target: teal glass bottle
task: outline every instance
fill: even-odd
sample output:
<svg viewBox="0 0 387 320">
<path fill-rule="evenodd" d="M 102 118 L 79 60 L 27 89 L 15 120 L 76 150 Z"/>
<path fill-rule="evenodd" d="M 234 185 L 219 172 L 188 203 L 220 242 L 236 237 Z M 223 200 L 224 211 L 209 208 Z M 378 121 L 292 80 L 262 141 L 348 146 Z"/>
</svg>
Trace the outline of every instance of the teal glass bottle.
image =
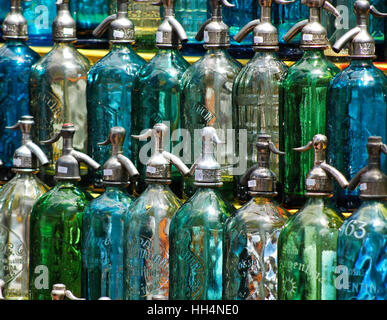
<svg viewBox="0 0 387 320">
<path fill-rule="evenodd" d="M 0 181 L 8 181 L 13 175 L 11 170 L 13 155 L 20 142 L 21 135 L 19 131 L 11 132 L 5 128 L 14 124 L 24 115 L 29 114 L 29 104 L 30 100 L 29 89 L 29 78 L 32 65 L 39 59 L 39 55 L 26 45 L 26 40 L 28 39 L 27 26 L 27 22 L 22 13 L 20 0 L 11 0 L 11 6 L 7 0 L 6 7 L 11 8 L 6 17 L 2 26 L 5 43 L 0 49 L 0 119 L 0 155 L 3 165 L 0 169 Z"/>
<path fill-rule="evenodd" d="M 134 27 L 132 22 L 127 18 L 128 12 L 128 3 L 124 0 L 118 0 L 117 10 L 117 14 L 108 17 L 99 25 L 94 34 L 99 38 L 108 29 L 111 46 L 110 52 L 91 67 L 87 77 L 87 86 L 86 90 L 87 100 L 87 115 L 88 123 L 93 125 L 88 125 L 88 154 L 101 165 L 107 161 L 110 156 L 108 151 L 97 144 L 109 134 L 110 127 L 121 126 L 125 128 L 129 136 L 132 132 L 132 122 L 134 117 L 132 108 L 132 104 L 134 85 L 135 80 L 141 67 L 145 64 L 145 60 L 135 53 L 132 47 L 134 40 Z M 103 175 L 102 171 L 88 172 L 88 184 L 100 189 L 102 186 L 102 179 Z M 131 138 L 124 140 L 123 151 L 132 160 Z"/>
<path fill-rule="evenodd" d="M 331 163 L 347 176 L 351 178 L 366 165 L 368 156 L 364 147 L 369 135 L 376 136 L 381 136 L 383 140 L 387 140 L 387 76 L 373 65 L 372 60 L 376 58 L 375 53 L 375 41 L 369 32 L 369 14 L 373 13 L 379 16 L 383 15 L 378 12 L 365 0 L 356 0 L 355 5 L 355 10 L 357 17 L 357 27 L 349 31 L 333 45 L 333 49 L 338 52 L 348 43 L 351 62 L 349 66 L 335 76 L 330 83 L 327 100 L 327 136 L 333 144 L 328 153 L 328 158 Z M 335 189 L 335 198 L 337 206 L 343 211 L 352 211 L 360 206 L 359 190 L 343 190 Z M 387 162 L 384 158 L 381 163 L 383 170 L 387 170 Z"/>
<path fill-rule="evenodd" d="M 146 181 L 148 185 L 144 192 L 138 197 L 132 206 L 125 222 L 125 265 L 126 299 L 133 300 L 168 300 L 169 288 L 170 225 L 174 215 L 181 205 L 179 198 L 168 188 L 172 181 L 172 163 L 183 176 L 187 175 L 190 171 L 179 158 L 164 150 L 168 132 L 168 127 L 162 123 L 156 123 L 152 129 L 148 129 L 144 134 L 132 137 L 139 139 L 143 139 L 151 137 L 154 144 L 153 153 L 146 166 Z"/>
<path fill-rule="evenodd" d="M 182 126 L 187 136 L 183 137 L 183 158 L 185 163 L 192 163 L 200 153 L 201 148 L 200 141 L 200 130 L 206 126 L 213 126 L 225 144 L 218 147 L 219 161 L 222 166 L 222 178 L 223 186 L 219 189 L 224 198 L 231 202 L 233 198 L 233 167 L 235 159 L 233 140 L 232 103 L 232 92 L 233 82 L 241 68 L 240 63 L 230 56 L 227 50 L 229 46 L 229 32 L 221 17 L 221 4 L 217 1 L 211 1 L 212 16 L 210 20 L 203 24 L 196 37 L 197 41 L 204 39 L 204 46 L 206 53 L 186 70 L 182 78 L 181 114 Z M 193 178 L 186 178 L 184 182 L 184 198 L 187 199 L 195 193 Z"/>
<path fill-rule="evenodd" d="M 337 299 L 342 300 L 387 300 L 387 289 L 385 283 L 387 268 L 385 263 L 387 240 L 387 177 L 381 170 L 381 153 L 387 154 L 387 147 L 379 136 L 372 136 L 368 138 L 367 147 L 369 157 L 367 166 L 361 169 L 358 173 L 350 182 L 348 188 L 354 189 L 359 185 L 362 202 L 360 207 L 345 221 L 340 229 L 337 252 L 338 264 L 336 271 L 336 279 Z"/>
<path fill-rule="evenodd" d="M 235 213 L 234 207 L 222 197 L 218 189 L 222 185 L 221 178 L 221 167 L 214 157 L 214 144 L 220 142 L 214 127 L 204 127 L 202 131 L 202 155 L 192 168 L 190 172 L 195 171 L 195 183 L 198 188 L 194 195 L 179 209 L 173 217 L 170 225 L 169 288 L 169 299 L 176 300 L 222 300 L 223 266 L 223 260 L 224 256 L 223 245 L 226 219 Z"/>
<path fill-rule="evenodd" d="M 253 30 L 253 48 L 255 55 L 241 70 L 234 81 L 232 98 L 233 104 L 233 127 L 236 131 L 235 142 L 235 154 L 238 159 L 238 170 L 234 166 L 234 196 L 240 201 L 248 201 L 250 197 L 248 188 L 239 183 L 240 178 L 248 168 L 254 164 L 257 156 L 257 149 L 247 147 L 256 141 L 259 134 L 263 132 L 270 135 L 274 143 L 278 146 L 280 129 L 279 116 L 279 94 L 281 82 L 285 79 L 288 68 L 278 57 L 278 32 L 272 23 L 272 0 L 259 1 L 261 9 L 261 16 L 259 20 L 252 21 L 242 28 L 235 38 L 238 42 Z M 273 155 L 271 163 L 271 169 L 279 177 L 279 156 Z M 280 193 L 282 188 L 278 182 Z"/>
<path fill-rule="evenodd" d="M 30 113 L 34 116 L 36 124 L 33 131 L 34 136 L 37 141 L 47 140 L 56 130 L 60 130 L 62 123 L 73 122 L 77 130 L 74 138 L 74 147 L 81 152 L 86 152 L 87 142 L 87 117 L 86 96 L 87 74 L 89 67 L 89 61 L 75 49 L 73 44 L 76 40 L 76 33 L 75 22 L 72 18 L 69 11 L 69 0 L 64 0 L 57 3 L 57 16 L 53 23 L 53 36 L 55 44 L 51 50 L 36 63 L 32 67 L 30 78 Z M 51 186 L 55 184 L 53 177 L 55 173 L 54 164 L 61 154 L 61 146 L 58 142 L 49 146 L 41 146 L 50 161 L 50 165 L 42 169 L 39 175 L 43 181 Z M 81 171 L 82 176 L 86 175 L 87 167 L 82 164 Z"/>
<path fill-rule="evenodd" d="M 269 135 L 259 134 L 257 143 L 258 163 L 249 169 L 242 178 L 242 183 L 248 186 L 252 199 L 226 221 L 224 239 L 223 292 L 223 299 L 230 300 L 277 300 L 277 276 L 278 268 L 277 253 L 278 237 L 289 215 L 290 214 L 272 199 L 276 196 L 276 175 L 269 169 L 271 152 L 278 155 L 283 154 L 277 150 Z"/>
<path fill-rule="evenodd" d="M 123 127 L 114 127 L 110 129 L 109 138 L 99 145 L 104 145 L 112 144 L 111 156 L 103 166 L 103 183 L 106 189 L 104 193 L 89 203 L 84 212 L 82 220 L 82 296 L 89 300 L 96 300 L 103 296 L 115 300 L 124 300 L 124 250 L 125 244 L 124 223 L 127 218 L 133 199 L 128 193 L 126 189 L 130 182 L 130 177 L 138 176 L 138 172 L 131 161 L 123 155 L 123 146 L 126 132 Z"/>
<path fill-rule="evenodd" d="M 348 186 L 348 181 L 338 170 L 326 163 L 325 156 L 327 144 L 327 137 L 318 133 L 305 147 L 295 148 L 295 151 L 304 152 L 310 149 L 314 148 L 314 165 L 306 178 L 306 193 L 307 199 L 305 205 L 294 215 L 290 217 L 280 234 L 278 241 L 278 298 L 282 300 L 336 300 L 335 269 L 337 265 L 337 241 L 339 229 L 343 222 L 343 218 L 338 212 L 331 199 L 333 188 L 333 177 L 344 188 Z"/>
<path fill-rule="evenodd" d="M 319 22 L 321 9 L 325 8 L 338 16 L 338 11 L 326 1 L 319 1 L 319 7 L 314 7 L 314 1 L 307 0 L 304 4 L 310 7 L 310 16 L 308 20 L 298 24 L 287 33 L 284 38 L 288 41 L 301 31 L 301 48 L 305 51 L 302 59 L 290 67 L 287 76 L 281 85 L 280 98 L 280 122 L 284 129 L 280 131 L 280 148 L 286 153 L 282 163 L 280 173 L 284 188 L 283 204 L 287 207 L 299 207 L 305 202 L 305 178 L 310 168 L 313 164 L 313 156 L 309 154 L 300 154 L 291 152 L 292 148 L 298 145 L 305 145 L 311 137 L 318 133 L 325 134 L 326 130 L 326 115 L 327 93 L 330 80 L 340 71 L 333 63 L 329 62 L 324 54 L 324 50 L 328 45 L 326 30 Z"/>
<path fill-rule="evenodd" d="M 24 116 L 15 125 L 6 129 L 20 130 L 22 138 L 21 145 L 14 153 L 12 170 L 16 175 L 0 189 L 0 261 L 2 261 L 0 268 L 0 277 L 4 282 L 3 295 L 6 300 L 23 300 L 28 299 L 29 252 L 30 244 L 29 234 L 31 209 L 36 200 L 49 189 L 36 177 L 39 166 L 48 164 L 48 159 L 37 145 L 31 141 L 31 128 L 34 119 L 30 116 Z"/>
<path fill-rule="evenodd" d="M 172 136 L 179 136 L 181 125 L 181 83 L 182 77 L 189 64 L 183 57 L 179 51 L 182 43 L 187 41 L 187 36 L 183 28 L 174 16 L 174 1 L 163 1 L 163 13 L 164 18 L 156 33 L 156 45 L 158 49 L 156 55 L 140 70 L 134 83 L 133 94 L 132 120 L 133 131 L 138 133 L 145 128 L 151 128 L 157 123 L 165 123 L 169 128 Z M 144 146 L 146 142 L 138 141 L 133 141 L 133 154 L 137 156 L 135 159 L 135 163 L 140 173 L 140 178 L 138 181 L 136 191 L 140 193 L 145 190 L 146 186 L 144 179 L 145 175 L 145 170 L 148 157 L 142 157 L 146 154 L 140 151 Z M 172 181 L 171 189 L 180 197 L 182 197 L 183 182 L 176 168 L 172 168 Z M 181 139 L 177 138 L 176 141 L 171 141 L 168 148 L 170 152 L 179 144 Z"/>
<path fill-rule="evenodd" d="M 56 170 L 55 179 L 57 183 L 51 190 L 44 194 L 37 200 L 32 209 L 30 223 L 30 261 L 29 286 L 30 300 L 49 300 L 52 286 L 57 283 L 62 283 L 69 287 L 77 297 L 81 295 L 81 270 L 82 216 L 90 198 L 80 188 L 77 183 L 80 179 L 80 166 L 79 162 L 83 162 L 94 169 L 99 169 L 99 164 L 86 155 L 73 149 L 73 137 L 76 129 L 72 123 L 63 124 L 61 131 L 48 141 L 41 142 L 42 144 L 53 143 L 63 138 L 63 154 L 57 161 L 55 165 Z"/>
</svg>

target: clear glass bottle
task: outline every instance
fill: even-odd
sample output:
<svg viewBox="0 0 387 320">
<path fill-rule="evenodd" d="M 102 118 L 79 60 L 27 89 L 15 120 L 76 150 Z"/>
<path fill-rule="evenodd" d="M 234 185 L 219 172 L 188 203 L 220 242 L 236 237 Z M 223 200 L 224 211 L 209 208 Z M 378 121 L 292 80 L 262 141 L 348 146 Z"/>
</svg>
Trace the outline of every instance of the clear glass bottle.
<svg viewBox="0 0 387 320">
<path fill-rule="evenodd" d="M 132 137 L 142 139 L 153 136 L 154 150 L 146 166 L 146 181 L 148 185 L 145 191 L 139 196 L 131 207 L 125 223 L 125 263 L 126 299 L 133 300 L 168 300 L 169 284 L 170 228 L 171 220 L 181 205 L 181 201 L 171 190 L 168 185 L 172 182 L 171 167 L 172 163 L 185 177 L 190 171 L 180 159 L 164 150 L 168 129 L 165 124 L 159 123 L 141 135 Z"/>
<path fill-rule="evenodd" d="M 336 51 L 340 51 L 348 42 L 351 62 L 349 66 L 335 76 L 330 83 L 327 100 L 327 135 L 333 146 L 329 149 L 328 156 L 329 161 L 349 178 L 353 178 L 358 171 L 366 165 L 368 156 L 364 146 L 369 135 L 381 136 L 383 140 L 387 140 L 387 78 L 384 73 L 373 65 L 372 60 L 376 58 L 375 53 L 375 41 L 369 32 L 369 13 L 377 14 L 366 0 L 359 0 L 354 3 L 358 27 L 351 30 L 338 40 L 332 48 Z M 340 190 L 335 188 L 335 199 L 338 207 L 343 211 L 353 210 L 360 207 L 359 190 Z M 382 168 L 387 171 L 387 160 L 382 159 Z"/>
<path fill-rule="evenodd" d="M 304 188 L 306 175 L 313 163 L 313 156 L 309 154 L 298 154 L 291 151 L 294 146 L 306 144 L 311 136 L 320 133 L 325 135 L 326 127 L 326 115 L 327 93 L 330 80 L 340 71 L 333 63 L 329 62 L 324 54 L 324 50 L 328 45 L 326 30 L 320 23 L 320 12 L 323 7 L 338 16 L 337 10 L 326 1 L 321 0 L 316 8 L 313 0 L 307 0 L 304 4 L 310 7 L 310 15 L 309 20 L 299 23 L 286 34 L 284 38 L 288 41 L 301 31 L 301 48 L 305 50 L 303 58 L 290 67 L 287 76 L 281 85 L 280 100 L 280 122 L 284 129 L 280 131 L 280 147 L 286 153 L 281 166 L 281 177 L 284 187 L 284 206 L 289 207 L 300 207 L 305 201 Z"/>
<path fill-rule="evenodd" d="M 66 284 L 77 296 L 81 296 L 81 273 L 82 269 L 81 258 L 81 246 L 82 216 L 91 196 L 86 196 L 77 183 L 80 179 L 80 166 L 79 162 L 83 162 L 94 169 L 99 169 L 99 164 L 86 155 L 73 149 L 73 137 L 76 129 L 72 123 L 63 124 L 61 131 L 48 141 L 40 142 L 44 144 L 53 143 L 63 137 L 63 154 L 57 161 L 55 179 L 57 183 L 52 189 L 41 196 L 34 205 L 31 213 L 30 226 L 30 261 L 29 286 L 30 300 L 51 300 L 51 289 L 53 284 L 60 283 Z"/>
<path fill-rule="evenodd" d="M 95 31 L 95 35 L 99 37 L 109 28 L 109 40 L 111 44 L 111 48 L 110 52 L 91 67 L 87 77 L 87 119 L 89 124 L 94 124 L 88 126 L 88 154 L 101 165 L 107 161 L 110 156 L 109 151 L 98 145 L 109 133 L 110 127 L 119 126 L 125 127 L 129 136 L 133 132 L 132 123 L 134 117 L 132 105 L 133 98 L 134 82 L 142 66 L 145 65 L 145 60 L 135 53 L 132 47 L 134 40 L 134 27 L 132 22 L 127 18 L 128 10 L 128 0 L 118 0 L 118 6 L 117 15 L 113 15 L 106 18 L 98 27 Z M 88 173 L 88 183 L 97 188 L 101 188 L 103 175 L 102 171 Z M 133 160 L 131 147 L 131 138 L 124 140 L 123 150 L 128 157 Z"/>
<path fill-rule="evenodd" d="M 338 260 L 336 284 L 338 300 L 387 300 L 387 289 L 385 283 L 385 277 L 387 270 L 385 259 L 387 236 L 387 177 L 381 170 L 381 152 L 387 154 L 387 147 L 382 141 L 381 137 L 372 136 L 368 138 L 367 148 L 369 156 L 367 166 L 361 169 L 358 173 L 350 182 L 348 188 L 354 189 L 360 185 L 360 197 L 363 201 L 360 207 L 345 221 L 340 229 L 337 252 Z"/>
<path fill-rule="evenodd" d="M 4 282 L 3 294 L 5 299 L 10 300 L 23 300 L 28 299 L 29 254 L 30 244 L 29 234 L 31 209 L 36 200 L 49 189 L 35 176 L 39 166 L 48 164 L 48 159 L 36 144 L 32 142 L 30 133 L 33 120 L 32 116 L 23 116 L 16 125 L 6 128 L 16 130 L 20 129 L 22 138 L 21 146 L 15 151 L 13 159 L 13 167 L 14 177 L 0 189 L 0 261 L 2 261 L 0 268 L 0 277 Z"/>
<path fill-rule="evenodd" d="M 221 176 L 221 167 L 214 158 L 214 144 L 220 142 L 214 127 L 204 127 L 202 131 L 202 157 L 196 162 L 191 171 L 195 170 L 195 183 L 198 188 L 194 195 L 179 209 L 173 217 L 170 226 L 170 251 L 169 262 L 170 268 L 169 291 L 169 299 L 176 300 L 222 300 L 223 264 L 223 243 L 226 219 L 235 213 L 235 208 L 223 198 L 217 189 L 222 185 Z"/>
<path fill-rule="evenodd" d="M 331 199 L 333 188 L 333 177 L 344 188 L 348 186 L 348 182 L 338 170 L 326 163 L 325 156 L 328 139 L 319 133 L 304 147 L 294 149 L 301 152 L 314 148 L 314 165 L 306 178 L 306 195 L 308 199 L 303 207 L 294 215 L 290 217 L 280 235 L 278 241 L 278 298 L 282 300 L 336 300 L 335 278 L 334 274 L 337 263 L 337 246 L 338 230 L 343 223 L 343 219 L 336 209 Z"/>
<path fill-rule="evenodd" d="M 89 300 L 96 300 L 103 296 L 115 300 L 124 300 L 124 251 L 125 243 L 124 224 L 127 218 L 133 199 L 128 193 L 126 189 L 130 182 L 131 177 L 138 176 L 138 172 L 131 161 L 123 155 L 123 146 L 126 132 L 123 127 L 114 127 L 110 129 L 108 140 L 99 145 L 112 145 L 111 157 L 106 162 L 103 167 L 103 183 L 106 189 L 104 193 L 91 201 L 84 211 L 82 223 L 82 296 Z"/>
<path fill-rule="evenodd" d="M 3 165 L 0 169 L 0 181 L 5 182 L 9 180 L 13 175 L 12 170 L 11 172 L 13 155 L 20 142 L 21 134 L 18 132 L 11 132 L 4 128 L 17 122 L 22 116 L 29 113 L 29 105 L 30 101 L 29 88 L 29 78 L 32 65 L 39 59 L 39 55 L 25 44 L 28 38 L 27 27 L 27 22 L 22 13 L 21 4 L 21 0 L 10 0 L 11 6 L 7 0 L 6 7 L 11 8 L 6 17 L 2 26 L 5 43 L 0 49 L 0 118 L 2 119 L 0 123 L 0 155 Z"/>
<path fill-rule="evenodd" d="M 204 38 L 204 46 L 207 51 L 201 58 L 187 69 L 183 76 L 182 82 L 181 113 L 182 127 L 190 135 L 183 140 L 184 149 L 184 163 L 192 163 L 200 152 L 200 130 L 207 125 L 215 128 L 225 144 L 218 147 L 219 161 L 222 166 L 222 178 L 223 186 L 219 189 L 228 201 L 233 201 L 233 167 L 235 159 L 233 142 L 232 103 L 232 92 L 233 82 L 241 68 L 241 64 L 231 57 L 228 52 L 229 40 L 228 28 L 221 19 L 221 7 L 219 1 L 212 1 L 212 17 L 201 28 L 196 37 L 199 41 Z M 193 179 L 186 178 L 184 182 L 184 198 L 188 199 L 195 193 Z"/>
<path fill-rule="evenodd" d="M 241 70 L 233 82 L 233 127 L 236 131 L 235 144 L 235 154 L 239 161 L 238 172 L 234 169 L 234 196 L 241 201 L 246 201 L 250 199 L 248 187 L 240 185 L 239 181 L 245 170 L 253 165 L 257 156 L 256 148 L 246 148 L 255 142 L 259 134 L 263 132 L 270 135 L 274 143 L 278 146 L 280 126 L 279 119 L 279 96 L 280 84 L 286 76 L 288 68 L 278 57 L 278 32 L 271 22 L 272 12 L 271 7 L 274 1 L 270 0 L 259 1 L 261 14 L 260 19 L 249 22 L 235 37 L 236 41 L 240 40 L 253 30 L 253 48 L 255 55 Z M 279 157 L 275 154 L 271 162 L 271 169 L 279 177 Z M 282 187 L 279 183 L 280 194 Z M 247 136 L 247 140 L 242 139 Z"/>
<path fill-rule="evenodd" d="M 260 134 L 256 143 L 258 154 L 258 164 L 249 169 L 242 178 L 242 183 L 248 186 L 252 199 L 226 221 L 224 237 L 223 293 L 223 299 L 230 300 L 277 300 L 277 273 L 278 269 L 277 254 L 278 237 L 289 215 L 287 211 L 279 206 L 273 198 L 276 194 L 276 175 L 270 169 L 270 154 L 284 154 L 277 150 L 269 135 Z"/>
<path fill-rule="evenodd" d="M 133 94 L 132 120 L 133 132 L 140 132 L 144 128 L 151 128 L 157 123 L 162 122 L 168 126 L 172 136 L 178 134 L 181 127 L 181 82 L 183 74 L 190 64 L 184 59 L 179 50 L 182 43 L 187 41 L 187 36 L 183 28 L 180 24 L 174 17 L 174 1 L 163 2 L 164 10 L 164 18 L 156 33 L 156 45 L 158 50 L 155 56 L 140 70 L 134 83 Z M 137 141 L 133 141 L 133 154 L 139 156 L 135 160 L 136 165 L 141 175 L 136 187 L 136 191 L 140 193 L 145 190 L 146 186 L 144 179 L 145 175 L 145 169 L 148 158 L 142 159 L 140 150 L 145 144 L 145 142 Z M 181 176 L 176 168 L 172 168 L 172 189 L 181 199 L 182 195 L 183 182 Z M 176 141 L 171 141 L 169 151 L 173 153 L 173 148 L 179 144 L 180 138 Z"/>
<path fill-rule="evenodd" d="M 76 39 L 75 35 L 76 31 L 75 22 L 72 18 L 69 11 L 69 0 L 63 0 L 57 7 L 57 16 L 53 24 L 53 36 L 55 44 L 51 50 L 32 67 L 30 79 L 30 92 L 31 96 L 30 111 L 35 119 L 34 136 L 37 141 L 47 140 L 55 131 L 60 130 L 62 123 L 73 122 L 76 127 L 77 131 L 74 137 L 74 147 L 81 152 L 85 152 L 87 147 L 87 116 L 86 97 L 87 75 L 89 68 L 89 61 L 76 50 L 73 44 Z M 40 178 L 49 185 L 54 185 L 53 177 L 55 173 L 54 164 L 61 154 L 61 143 L 56 143 L 51 146 L 41 146 L 51 162 L 49 166 L 41 171 Z M 82 165 L 81 175 L 87 174 L 87 168 Z"/>
</svg>

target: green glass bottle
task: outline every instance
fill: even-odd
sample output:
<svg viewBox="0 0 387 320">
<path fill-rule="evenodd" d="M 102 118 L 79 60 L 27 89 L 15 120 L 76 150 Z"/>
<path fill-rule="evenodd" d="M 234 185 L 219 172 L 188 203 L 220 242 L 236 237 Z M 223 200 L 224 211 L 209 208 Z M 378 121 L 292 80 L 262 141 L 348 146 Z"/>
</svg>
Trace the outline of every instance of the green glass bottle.
<svg viewBox="0 0 387 320">
<path fill-rule="evenodd" d="M 305 204 L 295 215 L 291 216 L 280 234 L 278 242 L 278 297 L 282 300 L 336 300 L 335 278 L 334 274 L 337 264 L 337 240 L 340 226 L 343 222 L 343 218 L 337 211 L 331 199 L 333 188 L 333 178 L 337 180 L 341 187 L 345 188 L 349 185 L 346 179 L 338 170 L 326 163 L 326 157 L 327 137 L 318 133 L 305 147 L 295 148 L 294 151 L 304 152 L 314 147 L 314 165 L 311 171 L 306 175 L 306 195 L 308 199 Z"/>
<path fill-rule="evenodd" d="M 88 196 L 78 187 L 77 183 L 80 179 L 80 161 L 97 170 L 100 165 L 85 154 L 73 149 L 73 138 L 75 131 L 73 123 L 63 124 L 61 131 L 49 140 L 40 142 L 44 144 L 54 143 L 63 137 L 63 149 L 62 154 L 55 164 L 55 179 L 57 183 L 52 189 L 40 197 L 34 205 L 31 213 L 30 230 L 30 272 L 29 277 L 30 299 L 37 300 L 47 300 L 51 298 L 50 289 L 56 283 L 66 284 L 77 296 L 81 296 L 81 231 L 83 211 L 88 203 Z"/>
<path fill-rule="evenodd" d="M 306 0 L 304 4 L 310 8 L 310 18 L 297 24 L 283 37 L 288 42 L 301 32 L 301 48 L 305 51 L 303 56 L 297 63 L 290 67 L 286 78 L 281 85 L 280 100 L 280 125 L 284 127 L 280 132 L 280 147 L 286 154 L 280 167 L 281 177 L 284 187 L 284 206 L 289 207 L 300 207 L 305 200 L 304 189 L 306 175 L 313 162 L 312 154 L 301 154 L 291 152 L 292 148 L 299 145 L 305 145 L 311 137 L 318 133 L 325 134 L 326 126 L 326 98 L 330 80 L 340 71 L 333 63 L 329 62 L 324 54 L 324 50 L 328 45 L 326 30 L 320 23 L 320 12 L 323 7 L 338 16 L 337 10 L 327 1 L 319 0 L 316 8 L 316 1 Z"/>
</svg>

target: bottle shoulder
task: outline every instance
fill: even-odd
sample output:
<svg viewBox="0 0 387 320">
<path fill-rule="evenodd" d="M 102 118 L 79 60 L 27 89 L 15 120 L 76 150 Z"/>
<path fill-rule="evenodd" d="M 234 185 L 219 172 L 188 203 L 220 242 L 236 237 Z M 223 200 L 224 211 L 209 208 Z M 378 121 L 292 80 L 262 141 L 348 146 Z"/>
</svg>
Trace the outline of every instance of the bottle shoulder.
<svg viewBox="0 0 387 320">
<path fill-rule="evenodd" d="M 21 64 L 30 66 L 35 63 L 40 59 L 40 55 L 26 45 L 20 46 L 9 46 L 6 44 L 0 48 L 0 63 L 9 63 L 13 64 L 22 65 Z"/>
<path fill-rule="evenodd" d="M 85 215 L 86 214 L 97 216 L 103 216 L 107 215 L 111 216 L 113 214 L 126 214 L 133 203 L 133 198 L 129 194 L 122 192 L 104 192 L 103 194 L 89 202 L 89 203 L 85 211 Z"/>
</svg>

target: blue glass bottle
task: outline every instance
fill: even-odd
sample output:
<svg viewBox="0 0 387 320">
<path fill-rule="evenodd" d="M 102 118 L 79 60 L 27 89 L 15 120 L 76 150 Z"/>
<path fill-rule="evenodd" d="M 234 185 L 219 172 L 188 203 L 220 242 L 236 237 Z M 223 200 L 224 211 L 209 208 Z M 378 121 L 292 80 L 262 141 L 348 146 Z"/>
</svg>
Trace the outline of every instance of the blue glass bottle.
<svg viewBox="0 0 387 320">
<path fill-rule="evenodd" d="M 369 157 L 367 166 L 361 169 L 358 173 L 350 182 L 348 188 L 354 189 L 359 185 L 362 202 L 360 207 L 345 221 L 340 229 L 337 252 L 338 260 L 338 265 L 336 269 L 336 279 L 337 299 L 342 300 L 387 300 L 387 289 L 385 281 L 387 273 L 386 259 L 387 249 L 387 177 L 381 170 L 381 153 L 387 154 L 387 147 L 382 141 L 381 137 L 368 137 L 367 148 Z"/>
<path fill-rule="evenodd" d="M 145 64 L 145 60 L 135 53 L 132 47 L 134 40 L 134 27 L 132 22 L 127 18 L 128 12 L 128 4 L 126 0 L 118 0 L 117 13 L 105 19 L 95 31 L 95 36 L 101 36 L 109 27 L 109 37 L 111 44 L 111 49 L 109 53 L 95 64 L 90 70 L 87 77 L 87 84 L 86 93 L 87 97 L 88 123 L 93 125 L 88 125 L 88 154 L 100 164 L 105 163 L 110 156 L 109 151 L 101 147 L 97 144 L 104 139 L 109 133 L 110 128 L 114 126 L 124 126 L 129 136 L 132 132 L 132 122 L 133 120 L 132 109 L 134 82 L 141 67 Z M 88 182 L 96 187 L 101 187 L 102 175 L 101 171 L 88 173 Z M 132 161 L 131 139 L 125 139 L 123 147 L 123 151 Z"/>
<path fill-rule="evenodd" d="M 184 59 L 179 50 L 182 43 L 187 41 L 187 36 L 183 28 L 180 24 L 174 17 L 174 1 L 162 1 L 164 14 L 164 18 L 156 33 L 156 45 L 158 50 L 155 56 L 140 70 L 134 83 L 132 103 L 132 118 L 133 132 L 140 132 L 145 128 L 151 128 L 157 123 L 165 123 L 169 128 L 171 135 L 179 134 L 181 126 L 181 83 L 184 72 L 189 67 L 189 63 Z M 135 162 L 141 176 L 136 187 L 136 191 L 140 193 L 145 189 L 145 167 L 148 159 L 141 159 L 142 152 L 139 151 L 145 144 L 145 142 L 137 141 L 133 141 L 133 154 L 136 155 Z M 183 182 L 176 168 L 172 168 L 172 181 L 171 189 L 180 197 L 182 197 L 182 192 Z M 177 139 L 177 141 L 171 141 L 169 151 L 173 152 L 174 147 L 178 145 L 181 139 Z"/>
<path fill-rule="evenodd" d="M 358 171 L 367 164 L 367 152 L 363 147 L 366 143 L 369 135 L 380 136 L 387 141 L 387 78 L 384 73 L 373 65 L 372 61 L 375 57 L 375 43 L 373 38 L 369 33 L 368 17 L 370 12 L 376 14 L 367 0 L 356 0 L 355 5 L 355 10 L 357 17 L 357 28 L 351 30 L 336 42 L 333 48 L 338 53 L 348 42 L 351 61 L 348 67 L 336 75 L 330 84 L 327 99 L 327 136 L 333 144 L 328 153 L 329 161 L 347 176 L 353 178 Z M 353 210 L 360 206 L 359 190 L 341 190 L 335 189 L 335 197 L 337 205 L 344 211 Z M 383 170 L 387 170 L 387 162 L 384 158 L 381 163 Z"/>
<path fill-rule="evenodd" d="M 104 193 L 89 203 L 84 212 L 82 223 L 82 296 L 89 300 L 98 300 L 101 296 L 109 297 L 113 300 L 124 300 L 124 249 L 125 243 L 124 224 L 129 213 L 129 209 L 133 201 L 126 189 L 129 184 L 129 178 L 137 176 L 138 172 L 130 160 L 123 155 L 123 144 L 126 132 L 123 127 L 112 127 L 108 139 L 99 145 L 112 145 L 112 151 L 111 156 L 103 166 L 103 183 L 106 189 Z"/>
<path fill-rule="evenodd" d="M 195 183 L 197 190 L 193 196 L 178 210 L 172 219 L 170 226 L 170 249 L 169 264 L 170 268 L 169 293 L 169 299 L 176 300 L 222 300 L 223 266 L 223 260 L 224 256 L 223 245 L 226 219 L 235 213 L 235 208 L 223 198 L 217 188 L 221 186 L 221 167 L 214 157 L 214 144 L 220 142 L 213 127 L 204 127 L 202 131 L 202 155 L 192 168 L 191 172 L 195 169 Z"/>
<path fill-rule="evenodd" d="M 28 38 L 27 27 L 27 22 L 23 15 L 20 0 L 11 0 L 11 10 L 6 17 L 3 26 L 3 36 L 5 43 L 0 49 L 0 120 L 0 155 L 3 165 L 0 169 L 0 181 L 7 181 L 12 175 L 11 171 L 13 155 L 20 142 L 21 135 L 19 131 L 13 131 L 5 130 L 6 126 L 10 126 L 17 122 L 22 116 L 29 113 L 29 105 L 30 101 L 29 88 L 29 78 L 32 65 L 40 58 L 38 54 L 31 49 L 25 44 Z"/>
</svg>

